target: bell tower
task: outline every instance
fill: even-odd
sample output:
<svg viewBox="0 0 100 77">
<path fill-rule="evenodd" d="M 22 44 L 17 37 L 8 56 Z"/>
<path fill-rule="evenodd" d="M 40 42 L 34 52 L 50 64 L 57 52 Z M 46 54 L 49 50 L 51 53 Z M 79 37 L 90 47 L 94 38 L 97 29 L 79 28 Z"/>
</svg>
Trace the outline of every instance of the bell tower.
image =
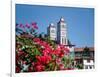
<svg viewBox="0 0 100 77">
<path fill-rule="evenodd" d="M 67 42 L 67 24 L 65 22 L 64 18 L 62 16 L 57 24 L 57 42 L 60 44 L 65 45 L 69 44 Z"/>
<path fill-rule="evenodd" d="M 56 41 L 56 28 L 53 23 L 50 23 L 47 31 L 48 31 L 48 35 L 50 36 L 50 39 Z"/>
</svg>

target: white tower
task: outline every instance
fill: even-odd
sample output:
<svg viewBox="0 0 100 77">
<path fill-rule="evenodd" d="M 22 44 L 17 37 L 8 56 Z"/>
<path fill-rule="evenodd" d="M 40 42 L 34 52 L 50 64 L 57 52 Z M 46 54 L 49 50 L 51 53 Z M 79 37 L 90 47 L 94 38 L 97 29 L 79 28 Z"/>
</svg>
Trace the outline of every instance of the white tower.
<svg viewBox="0 0 100 77">
<path fill-rule="evenodd" d="M 51 23 L 48 28 L 48 35 L 49 35 L 51 40 L 56 40 L 56 28 L 53 23 Z"/>
<path fill-rule="evenodd" d="M 57 42 L 60 44 L 65 45 L 69 44 L 67 42 L 67 27 L 66 29 L 67 26 L 65 22 L 64 18 L 61 17 L 59 22 L 57 24 Z"/>
</svg>

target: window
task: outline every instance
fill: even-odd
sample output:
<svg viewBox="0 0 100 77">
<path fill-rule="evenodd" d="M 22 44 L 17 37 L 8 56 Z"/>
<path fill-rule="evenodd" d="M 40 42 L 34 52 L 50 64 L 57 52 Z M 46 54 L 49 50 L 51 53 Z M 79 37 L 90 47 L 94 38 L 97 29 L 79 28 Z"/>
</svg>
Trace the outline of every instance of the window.
<svg viewBox="0 0 100 77">
<path fill-rule="evenodd" d="M 89 66 L 90 69 L 92 69 L 92 66 Z"/>
<path fill-rule="evenodd" d="M 62 25 L 62 28 L 65 28 L 65 25 Z"/>
</svg>

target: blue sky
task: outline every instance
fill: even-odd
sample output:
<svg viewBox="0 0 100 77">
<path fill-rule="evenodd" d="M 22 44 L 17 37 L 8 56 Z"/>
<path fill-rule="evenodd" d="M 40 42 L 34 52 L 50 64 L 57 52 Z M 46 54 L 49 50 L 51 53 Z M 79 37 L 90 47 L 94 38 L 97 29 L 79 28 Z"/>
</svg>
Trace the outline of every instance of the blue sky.
<svg viewBox="0 0 100 77">
<path fill-rule="evenodd" d="M 90 46 L 88 47 L 94 46 L 94 9 L 92 8 L 82 8 L 66 7 L 55 7 L 45 6 L 33 5 L 17 4 L 16 5 L 16 23 L 23 23 L 21 24 L 31 23 L 33 21 L 37 22 L 39 28 L 38 31 L 40 33 L 42 32 L 47 33 L 47 28 L 48 26 L 52 21 L 55 25 L 56 27 L 57 23 L 61 17 L 65 17 L 64 18 L 67 24 L 68 32 L 68 38 L 72 43 L 76 45 L 76 47 L 81 47 Z"/>
</svg>

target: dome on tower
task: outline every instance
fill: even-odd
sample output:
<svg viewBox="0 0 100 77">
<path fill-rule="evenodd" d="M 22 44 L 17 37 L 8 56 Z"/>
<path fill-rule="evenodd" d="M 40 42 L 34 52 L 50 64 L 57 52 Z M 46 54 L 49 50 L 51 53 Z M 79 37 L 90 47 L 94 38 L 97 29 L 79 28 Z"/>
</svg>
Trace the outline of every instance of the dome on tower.
<svg viewBox="0 0 100 77">
<path fill-rule="evenodd" d="M 54 23 L 50 23 L 49 26 L 50 27 L 55 27 Z"/>
<path fill-rule="evenodd" d="M 60 21 L 65 21 L 63 17 L 62 18 L 61 16 Z"/>
<path fill-rule="evenodd" d="M 49 24 L 52 26 L 54 26 L 54 24 L 52 23 Z"/>
</svg>

